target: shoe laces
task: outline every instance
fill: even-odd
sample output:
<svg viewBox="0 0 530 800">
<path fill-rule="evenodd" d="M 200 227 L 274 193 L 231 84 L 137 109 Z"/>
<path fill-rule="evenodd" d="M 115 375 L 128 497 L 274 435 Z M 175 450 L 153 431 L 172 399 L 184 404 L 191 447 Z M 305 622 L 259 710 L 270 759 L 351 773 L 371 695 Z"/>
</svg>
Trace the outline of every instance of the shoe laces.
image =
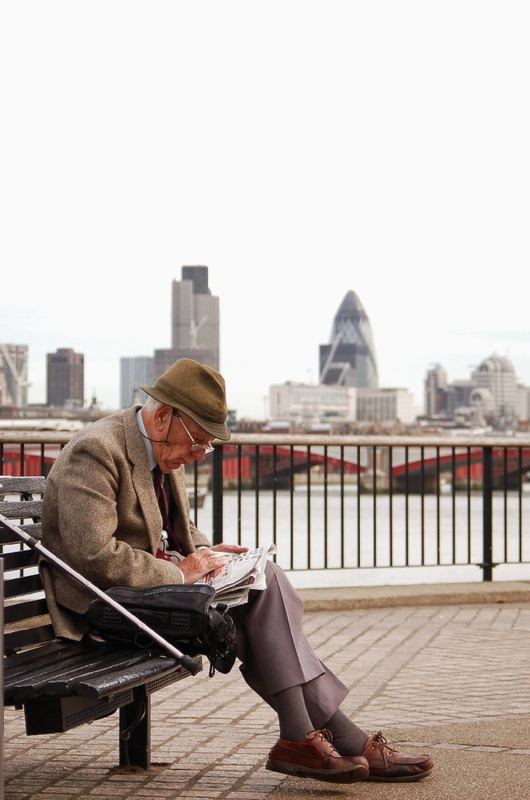
<svg viewBox="0 0 530 800">
<path fill-rule="evenodd" d="M 381 730 L 372 736 L 372 742 L 373 746 L 381 749 L 382 751 L 387 753 L 396 752 L 395 749 L 390 746 L 385 736 L 383 735 Z"/>
<path fill-rule="evenodd" d="M 332 743 L 333 735 L 329 729 L 322 728 L 315 731 L 318 735 L 321 741 L 327 744 L 330 755 L 338 755 L 336 750 Z"/>
</svg>

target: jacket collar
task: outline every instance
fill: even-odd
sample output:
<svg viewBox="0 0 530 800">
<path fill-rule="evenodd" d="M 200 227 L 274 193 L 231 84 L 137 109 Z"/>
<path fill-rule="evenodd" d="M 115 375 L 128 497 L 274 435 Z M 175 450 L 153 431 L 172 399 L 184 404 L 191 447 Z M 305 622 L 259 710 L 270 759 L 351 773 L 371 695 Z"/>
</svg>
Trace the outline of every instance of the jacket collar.
<svg viewBox="0 0 530 800">
<path fill-rule="evenodd" d="M 130 462 L 135 465 L 145 463 L 149 469 L 149 463 L 146 448 L 136 418 L 136 414 L 140 407 L 136 406 L 129 408 L 123 412 L 123 421 L 127 454 Z"/>
<path fill-rule="evenodd" d="M 141 412 L 141 408 L 136 409 L 136 418 L 137 424 L 143 439 L 144 446 L 146 450 L 149 463 L 151 471 L 157 466 L 156 461 L 154 456 L 152 444 L 150 440 L 147 436 L 147 433 Z"/>
<path fill-rule="evenodd" d="M 160 512 L 154 488 L 152 475 L 147 452 L 136 418 L 137 407 L 131 407 L 124 412 L 123 421 L 127 456 L 132 465 L 132 479 L 143 514 L 154 554 L 159 546 L 162 523 Z"/>
</svg>

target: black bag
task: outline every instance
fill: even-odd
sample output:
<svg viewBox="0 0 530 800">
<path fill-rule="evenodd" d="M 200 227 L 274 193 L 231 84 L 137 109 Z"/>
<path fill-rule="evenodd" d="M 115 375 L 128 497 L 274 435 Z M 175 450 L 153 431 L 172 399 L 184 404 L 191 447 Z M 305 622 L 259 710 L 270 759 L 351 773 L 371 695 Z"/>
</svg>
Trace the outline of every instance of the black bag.
<svg viewBox="0 0 530 800">
<path fill-rule="evenodd" d="M 203 584 L 184 585 L 180 584 L 141 589 L 118 587 L 107 590 L 106 594 L 128 610 L 157 633 L 188 655 L 205 654 L 210 662 L 210 677 L 217 670 L 228 674 L 234 663 L 236 654 L 235 624 L 231 616 L 226 613 L 227 607 L 219 603 L 215 609 L 210 606 L 216 591 L 211 586 Z M 154 645 L 152 639 L 116 610 L 100 599 L 91 602 L 88 612 L 89 621 L 97 633 L 107 640 L 147 647 Z"/>
</svg>

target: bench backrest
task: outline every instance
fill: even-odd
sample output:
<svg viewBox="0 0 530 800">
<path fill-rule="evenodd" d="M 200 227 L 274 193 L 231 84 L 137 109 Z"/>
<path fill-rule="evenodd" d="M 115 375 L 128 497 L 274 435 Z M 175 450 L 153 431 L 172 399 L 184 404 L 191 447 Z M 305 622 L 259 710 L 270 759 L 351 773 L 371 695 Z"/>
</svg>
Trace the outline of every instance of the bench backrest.
<svg viewBox="0 0 530 800">
<path fill-rule="evenodd" d="M 4 562 L 4 653 L 10 653 L 26 646 L 54 638 L 40 576 L 37 569 L 37 552 L 29 548 L 10 530 L 0 525 L 0 555 Z M 41 539 L 41 528 L 42 502 L 45 486 L 45 477 L 14 477 L 0 476 L 0 514 L 13 521 L 37 539 Z"/>
</svg>

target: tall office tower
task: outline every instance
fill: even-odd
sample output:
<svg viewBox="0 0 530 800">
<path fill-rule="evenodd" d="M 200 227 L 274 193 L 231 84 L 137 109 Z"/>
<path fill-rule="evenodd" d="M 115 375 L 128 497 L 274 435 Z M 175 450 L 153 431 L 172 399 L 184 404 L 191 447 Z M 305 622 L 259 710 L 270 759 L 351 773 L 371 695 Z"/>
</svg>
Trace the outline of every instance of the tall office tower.
<svg viewBox="0 0 530 800">
<path fill-rule="evenodd" d="M 351 289 L 346 294 L 334 318 L 329 344 L 320 345 L 319 351 L 320 359 L 320 383 L 353 386 L 363 388 L 378 388 L 378 374 L 373 337 L 369 319 L 357 295 Z"/>
<path fill-rule="evenodd" d="M 28 346 L 24 344 L 17 344 L 5 343 L 0 345 L 0 405 L 10 405 L 19 407 L 27 405 L 28 369 Z"/>
<path fill-rule="evenodd" d="M 125 408 L 137 403 L 143 404 L 147 396 L 139 387 L 142 385 L 151 385 L 154 380 L 154 361 L 153 357 L 147 356 L 138 356 L 136 357 L 124 357 L 120 358 L 120 407 Z"/>
<path fill-rule="evenodd" d="M 425 413 L 428 418 L 438 415 L 447 413 L 448 407 L 448 386 L 447 373 L 440 364 L 435 364 L 428 370 L 424 384 Z"/>
<path fill-rule="evenodd" d="M 73 349 L 65 348 L 59 348 L 55 353 L 47 353 L 47 405 L 58 407 L 68 406 L 83 407 L 84 403 L 84 355 L 80 353 L 75 353 Z"/>
<path fill-rule="evenodd" d="M 172 281 L 172 344 L 171 349 L 177 353 L 173 359 L 184 357 L 192 358 L 219 370 L 219 298 L 211 294 L 208 284 L 208 266 L 183 266 L 181 281 Z"/>
</svg>

